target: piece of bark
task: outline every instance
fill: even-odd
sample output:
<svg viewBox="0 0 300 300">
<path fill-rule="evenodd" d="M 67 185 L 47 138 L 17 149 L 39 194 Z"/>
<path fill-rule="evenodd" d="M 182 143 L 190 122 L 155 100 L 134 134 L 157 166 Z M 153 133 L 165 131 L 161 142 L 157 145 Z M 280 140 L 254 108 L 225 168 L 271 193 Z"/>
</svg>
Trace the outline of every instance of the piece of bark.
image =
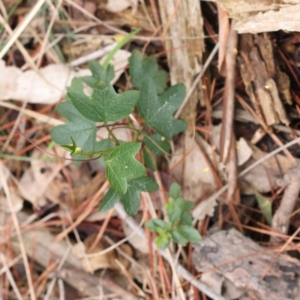
<svg viewBox="0 0 300 300">
<path fill-rule="evenodd" d="M 200 3 L 196 3 L 195 0 L 183 0 L 177 9 L 178 0 L 159 0 L 159 8 L 164 32 L 169 38 L 165 40 L 165 45 L 170 73 L 171 84 L 184 83 L 186 87 L 187 91 L 191 88 L 195 75 L 200 72 L 202 64 L 202 51 L 204 50 L 203 35 L 203 24 L 201 12 Z M 184 108 L 180 116 L 190 124 L 195 124 L 196 114 L 197 112 L 196 107 L 198 102 L 201 98 L 201 82 L 199 82 L 198 86 L 193 93 Z"/>
<path fill-rule="evenodd" d="M 278 258 L 272 265 L 269 271 L 263 279 L 261 278 L 263 274 L 268 267 L 274 256 L 272 251 L 268 252 L 266 248 L 260 246 L 234 229 L 226 231 L 219 231 L 206 238 L 200 243 L 194 245 L 193 260 L 196 269 L 200 272 L 215 272 L 222 276 L 240 290 L 244 290 L 244 294 L 237 299 L 267 300 L 290 299 L 296 300 L 300 299 L 300 261 L 285 254 L 280 254 Z"/>
<path fill-rule="evenodd" d="M 241 76 L 244 82 L 246 91 L 254 107 L 257 114 L 266 125 L 270 126 L 281 122 L 287 125 L 290 123 L 280 96 L 290 104 L 290 94 L 288 89 L 289 85 L 286 80 L 283 74 L 276 74 L 279 68 L 276 66 L 274 58 L 273 48 L 270 36 L 266 34 L 260 35 L 242 34 L 240 40 L 240 52 L 238 59 Z M 284 88 L 281 92 L 279 88 Z"/>
<path fill-rule="evenodd" d="M 298 0 L 222 0 L 214 0 L 228 12 L 229 16 L 237 21 L 235 24 L 235 29 L 240 33 L 251 33 L 268 32 L 281 30 L 292 31 L 299 31 L 300 28 L 298 15 L 300 11 L 300 5 Z"/>
</svg>

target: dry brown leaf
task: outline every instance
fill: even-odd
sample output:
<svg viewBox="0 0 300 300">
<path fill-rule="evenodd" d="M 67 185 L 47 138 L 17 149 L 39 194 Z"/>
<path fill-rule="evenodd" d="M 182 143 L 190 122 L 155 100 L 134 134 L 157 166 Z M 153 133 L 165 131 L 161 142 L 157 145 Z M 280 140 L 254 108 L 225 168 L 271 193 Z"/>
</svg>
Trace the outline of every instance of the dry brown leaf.
<svg viewBox="0 0 300 300">
<path fill-rule="evenodd" d="M 62 167 L 62 165 L 55 162 L 47 162 L 39 160 L 44 154 L 40 150 L 36 149 L 32 152 L 31 168 L 26 169 L 20 180 L 19 189 L 20 195 L 25 199 L 29 201 L 37 208 L 39 208 L 46 205 L 49 201 L 54 203 L 58 203 L 61 193 L 62 193 L 69 189 L 69 185 L 62 179 L 62 175 L 59 173 Z M 57 152 L 59 156 L 64 151 L 61 147 L 57 147 Z M 65 165 L 70 164 L 70 161 L 65 161 Z"/>
<path fill-rule="evenodd" d="M 249 172 L 241 178 L 241 181 L 247 184 L 250 188 L 255 190 L 261 193 L 266 193 L 270 191 L 272 186 L 275 189 L 280 187 L 278 184 L 278 179 L 282 178 L 282 177 L 288 170 L 294 166 L 294 164 L 288 157 L 278 154 L 277 154 L 256 167 Z M 243 170 L 267 154 L 256 147 L 249 142 L 247 142 L 249 147 L 252 149 L 252 158 L 243 166 Z M 253 193 L 251 189 L 249 193 Z M 296 161 L 300 161 L 299 159 Z"/>
<path fill-rule="evenodd" d="M 14 212 L 20 212 L 23 207 L 23 200 L 18 193 L 18 189 L 10 182 L 9 181 L 8 185 L 11 201 L 13 208 Z M 7 212 L 11 212 L 11 211 L 8 205 L 8 200 L 4 192 L 2 191 L 0 191 L 0 210 L 3 211 Z"/>
<path fill-rule="evenodd" d="M 213 151 L 210 145 L 199 135 L 194 138 L 188 134 L 185 134 L 182 139 L 181 144 L 176 150 L 170 162 L 170 169 L 176 166 L 173 171 L 172 174 L 178 183 L 182 186 L 183 196 L 186 199 L 194 201 L 205 196 L 205 195 L 209 194 L 215 190 L 217 186 L 214 177 L 204 156 L 199 147 L 201 147 L 203 152 L 205 153 L 209 160 L 213 161 Z M 216 155 L 217 161 L 219 157 Z"/>
<path fill-rule="evenodd" d="M 30 70 L 23 72 L 19 69 L 15 67 L 6 67 L 4 61 L 0 61 L 0 72 L 2 75 L 0 78 L 0 87 L 1 91 L 0 100 L 12 100 L 26 101 L 30 103 L 52 104 L 57 102 L 63 98 L 66 92 L 66 87 L 70 85 L 72 80 L 75 76 L 78 77 L 91 75 L 90 70 L 88 69 L 81 69 L 76 72 L 73 71 L 64 65 L 60 65 L 52 64 L 40 69 L 41 76 L 34 71 Z M 128 62 L 127 60 L 130 54 L 127 50 L 119 50 L 110 63 L 115 66 L 116 71 L 115 76 L 111 82 L 115 83 L 124 71 Z"/>
<path fill-rule="evenodd" d="M 128 241 L 134 248 L 144 254 L 148 253 L 148 246 L 144 239 L 143 239 L 137 234 L 136 234 L 132 236 Z M 127 237 L 132 235 L 134 231 L 133 230 L 126 222 L 123 222 L 123 228 L 125 236 Z M 142 213 L 140 212 L 133 217 L 137 223 L 138 224 L 141 222 L 142 218 Z"/>
<path fill-rule="evenodd" d="M 107 4 L 106 5 L 106 10 L 111 11 L 109 12 L 117 13 L 122 11 L 128 8 L 128 7 L 132 7 L 132 14 L 134 14 L 136 12 L 138 4 L 138 0 L 108 0 Z"/>
<path fill-rule="evenodd" d="M 108 248 L 110 245 L 103 239 L 99 242 L 95 248 L 91 252 L 89 249 L 93 243 L 96 238 L 97 234 L 96 233 L 91 235 L 85 239 L 84 243 L 79 243 L 73 246 L 73 253 L 81 260 L 82 264 L 84 270 L 88 272 L 95 271 L 101 269 L 113 269 L 120 270 L 119 264 L 115 261 L 118 260 L 125 268 L 129 268 L 130 264 L 124 257 L 119 255 L 117 251 L 114 249 L 106 253 L 99 255 L 91 257 L 87 257 L 86 254 L 95 254 Z M 130 256 L 133 254 L 130 246 L 124 244 L 119 247 L 124 251 Z"/>
<path fill-rule="evenodd" d="M 73 0 L 73 2 L 84 9 L 84 10 L 93 15 L 96 11 L 97 9 L 97 4 L 91 1 L 81 0 Z M 88 21 L 89 19 L 86 15 L 79 10 L 72 7 L 71 9 L 72 13 L 71 15 L 74 20 L 79 21 Z"/>
</svg>

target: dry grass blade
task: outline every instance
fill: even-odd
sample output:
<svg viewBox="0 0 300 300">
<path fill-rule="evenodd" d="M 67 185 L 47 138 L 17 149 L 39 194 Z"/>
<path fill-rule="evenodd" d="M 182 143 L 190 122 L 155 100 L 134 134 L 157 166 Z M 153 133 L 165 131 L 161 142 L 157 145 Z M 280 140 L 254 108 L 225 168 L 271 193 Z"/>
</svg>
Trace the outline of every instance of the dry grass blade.
<svg viewBox="0 0 300 300">
<path fill-rule="evenodd" d="M 29 287 L 30 294 L 31 296 L 31 300 L 35 300 L 36 298 L 33 284 L 32 277 L 26 252 L 21 232 L 18 220 L 14 209 L 13 206 L 10 193 L 7 184 L 3 171 L 5 167 L 1 162 L 0 165 L 0 181 L 3 187 L 11 214 L 13 222 L 17 235 L 18 238 L 21 251 L 26 274 Z"/>
<path fill-rule="evenodd" d="M 7 264 L 3 255 L 4 254 L 0 254 L 2 265 L 3 263 L 3 268 L 6 273 L 6 274 L 11 285 L 15 294 L 16 298 L 19 300 L 24 300 L 21 294 L 20 293 L 15 281 Z"/>
<path fill-rule="evenodd" d="M 16 41 L 20 35 L 25 29 L 27 26 L 32 20 L 40 9 L 43 4 L 44 4 L 45 0 L 38 0 L 38 1 L 32 9 L 29 14 L 27 14 L 22 23 L 17 27 L 12 36 L 8 41 L 3 48 L 0 53 L 0 59 L 2 59 L 6 53 L 7 53 L 10 48 Z"/>
</svg>

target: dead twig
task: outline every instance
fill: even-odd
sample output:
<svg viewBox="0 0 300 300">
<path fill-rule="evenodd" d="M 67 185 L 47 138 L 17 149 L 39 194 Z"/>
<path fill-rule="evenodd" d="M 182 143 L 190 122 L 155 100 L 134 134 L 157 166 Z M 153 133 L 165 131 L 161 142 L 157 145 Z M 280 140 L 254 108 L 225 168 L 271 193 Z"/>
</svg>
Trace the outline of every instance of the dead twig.
<svg viewBox="0 0 300 300">
<path fill-rule="evenodd" d="M 283 179 L 279 184 L 283 186 L 287 185 L 279 207 L 276 211 L 272 221 L 272 228 L 281 233 L 287 234 L 289 228 L 290 220 L 290 216 L 292 213 L 296 204 L 300 190 L 299 179 L 300 181 L 300 166 L 298 165 L 293 168 L 289 169 L 287 173 L 285 174 Z M 271 241 L 278 241 L 278 237 L 271 237 Z"/>
<path fill-rule="evenodd" d="M 221 151 L 220 152 L 221 160 L 224 164 L 227 161 L 229 154 L 231 142 L 232 142 L 233 128 L 234 103 L 235 97 L 235 71 L 236 55 L 237 37 L 237 33 L 234 29 L 234 21 L 229 34 L 227 45 L 226 64 L 226 79 L 225 86 L 223 118 L 221 133 L 220 147 Z"/>
</svg>

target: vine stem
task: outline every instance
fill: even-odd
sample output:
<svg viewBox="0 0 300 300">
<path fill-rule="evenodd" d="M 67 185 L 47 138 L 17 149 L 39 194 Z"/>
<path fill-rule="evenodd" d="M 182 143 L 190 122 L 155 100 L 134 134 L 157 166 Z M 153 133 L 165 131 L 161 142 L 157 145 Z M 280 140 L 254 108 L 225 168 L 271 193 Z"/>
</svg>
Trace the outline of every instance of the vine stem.
<svg viewBox="0 0 300 300">
<path fill-rule="evenodd" d="M 112 131 L 107 124 L 108 123 L 104 123 L 106 129 L 113 140 L 115 142 L 116 146 L 119 146 L 120 144 L 115 136 Z"/>
</svg>

